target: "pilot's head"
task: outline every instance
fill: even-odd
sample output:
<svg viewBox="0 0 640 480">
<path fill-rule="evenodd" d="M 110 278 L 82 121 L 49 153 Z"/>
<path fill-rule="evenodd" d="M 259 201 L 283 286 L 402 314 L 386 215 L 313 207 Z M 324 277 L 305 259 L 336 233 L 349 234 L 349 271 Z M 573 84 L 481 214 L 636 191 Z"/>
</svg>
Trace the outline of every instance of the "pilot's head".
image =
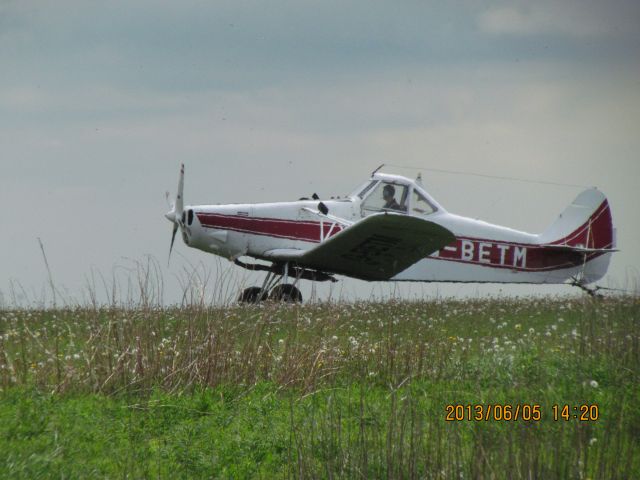
<svg viewBox="0 0 640 480">
<path fill-rule="evenodd" d="M 394 198 L 395 194 L 395 188 L 391 185 L 386 185 L 383 189 L 383 199 L 387 201 L 388 201 Z"/>
</svg>

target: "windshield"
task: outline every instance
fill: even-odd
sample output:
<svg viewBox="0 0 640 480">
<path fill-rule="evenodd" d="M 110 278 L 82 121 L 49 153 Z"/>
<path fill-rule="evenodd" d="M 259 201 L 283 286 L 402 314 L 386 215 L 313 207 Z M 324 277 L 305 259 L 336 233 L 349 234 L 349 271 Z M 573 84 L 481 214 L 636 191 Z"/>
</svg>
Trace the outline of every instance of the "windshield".
<svg viewBox="0 0 640 480">
<path fill-rule="evenodd" d="M 383 210 L 389 210 L 399 212 L 407 212 L 407 186 L 396 183 L 383 181 L 378 183 L 363 203 L 361 208 L 366 212 L 375 212 Z M 371 190 L 371 184 L 367 189 Z"/>
<path fill-rule="evenodd" d="M 358 197 L 362 199 L 363 199 L 368 192 L 374 187 L 377 182 L 377 180 L 374 180 L 370 182 L 358 193 Z"/>
<path fill-rule="evenodd" d="M 419 191 L 414 188 L 413 191 L 412 201 L 412 205 L 411 209 L 412 213 L 422 215 L 426 215 L 434 212 L 435 208 L 429 202 Z"/>
</svg>

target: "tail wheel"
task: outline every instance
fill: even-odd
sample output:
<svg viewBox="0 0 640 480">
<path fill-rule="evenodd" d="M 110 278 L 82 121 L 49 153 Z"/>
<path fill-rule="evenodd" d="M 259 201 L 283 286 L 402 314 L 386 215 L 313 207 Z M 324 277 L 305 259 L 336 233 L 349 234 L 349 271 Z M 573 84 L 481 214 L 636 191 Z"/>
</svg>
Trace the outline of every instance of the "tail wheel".
<svg viewBox="0 0 640 480">
<path fill-rule="evenodd" d="M 261 287 L 249 287 L 242 291 L 238 299 L 239 303 L 253 304 L 258 303 L 266 299 L 267 297 L 266 293 L 262 291 Z"/>
<path fill-rule="evenodd" d="M 269 295 L 269 299 L 275 301 L 285 302 L 292 303 L 302 303 L 302 294 L 294 285 L 290 284 L 282 284 L 274 287 L 271 291 Z"/>
</svg>

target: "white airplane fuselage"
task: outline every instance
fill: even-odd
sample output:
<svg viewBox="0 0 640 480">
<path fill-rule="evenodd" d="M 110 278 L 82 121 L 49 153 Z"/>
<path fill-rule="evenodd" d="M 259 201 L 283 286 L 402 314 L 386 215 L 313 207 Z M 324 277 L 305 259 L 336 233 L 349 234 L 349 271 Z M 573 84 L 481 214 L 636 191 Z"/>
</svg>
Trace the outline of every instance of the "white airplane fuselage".
<svg viewBox="0 0 640 480">
<path fill-rule="evenodd" d="M 612 250 L 615 245 L 609 208 L 606 198 L 596 189 L 585 190 L 548 230 L 540 234 L 533 234 L 449 213 L 428 194 L 419 183 L 403 177 L 378 173 L 360 189 L 343 199 L 321 201 L 323 209 L 317 200 L 269 203 L 185 206 L 183 216 L 183 239 L 188 246 L 233 260 L 246 256 L 273 262 L 272 252 L 282 249 L 308 251 L 369 215 L 386 210 L 378 208 L 381 199 L 373 197 L 383 185 L 393 185 L 395 191 L 403 191 L 402 209 L 393 213 L 419 217 L 441 226 L 453 233 L 455 240 L 416 262 L 388 280 L 395 281 L 523 283 L 562 283 L 579 277 L 584 284 L 596 281 L 606 272 Z"/>
</svg>

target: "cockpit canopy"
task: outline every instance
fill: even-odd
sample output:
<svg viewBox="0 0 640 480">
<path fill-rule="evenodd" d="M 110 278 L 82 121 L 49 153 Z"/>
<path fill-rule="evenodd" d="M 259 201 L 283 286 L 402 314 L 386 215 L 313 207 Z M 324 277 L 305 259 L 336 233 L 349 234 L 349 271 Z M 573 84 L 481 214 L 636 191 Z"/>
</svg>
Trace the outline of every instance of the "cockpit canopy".
<svg viewBox="0 0 640 480">
<path fill-rule="evenodd" d="M 428 215 L 442 209 L 416 182 L 400 176 L 377 173 L 369 182 L 356 191 L 354 195 L 362 200 L 361 209 L 363 216 L 382 211 L 390 211 L 398 213 L 407 213 L 411 215 Z"/>
</svg>

